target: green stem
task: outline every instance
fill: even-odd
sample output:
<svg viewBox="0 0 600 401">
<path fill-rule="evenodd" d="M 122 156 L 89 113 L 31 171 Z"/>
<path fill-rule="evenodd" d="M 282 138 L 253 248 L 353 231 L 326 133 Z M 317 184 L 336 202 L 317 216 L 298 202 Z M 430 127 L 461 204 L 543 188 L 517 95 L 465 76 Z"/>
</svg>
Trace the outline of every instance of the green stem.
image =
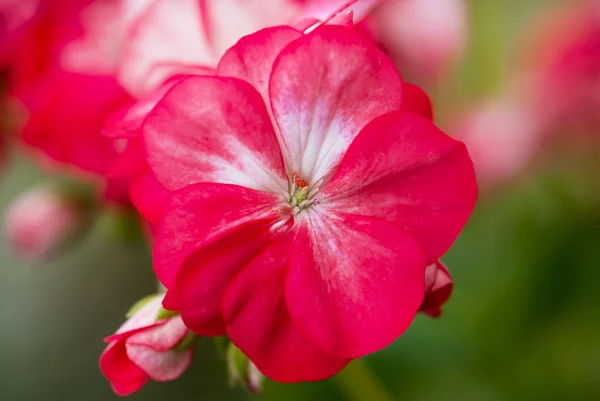
<svg viewBox="0 0 600 401">
<path fill-rule="evenodd" d="M 365 362 L 359 358 L 353 361 L 335 377 L 335 381 L 344 395 L 346 396 L 347 400 L 356 401 L 393 401 L 392 397 L 379 381 L 377 377 L 373 374 Z"/>
</svg>

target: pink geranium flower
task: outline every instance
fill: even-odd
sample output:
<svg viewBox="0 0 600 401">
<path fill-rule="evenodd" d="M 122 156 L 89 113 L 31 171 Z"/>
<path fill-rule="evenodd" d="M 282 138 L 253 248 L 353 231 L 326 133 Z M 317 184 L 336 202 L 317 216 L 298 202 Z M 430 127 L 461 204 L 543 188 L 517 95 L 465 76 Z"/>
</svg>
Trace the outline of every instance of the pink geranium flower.
<svg viewBox="0 0 600 401">
<path fill-rule="evenodd" d="M 190 366 L 194 352 L 194 347 L 185 343 L 190 333 L 178 315 L 162 319 L 157 319 L 163 297 L 159 296 L 151 300 L 140 309 L 119 328 L 115 334 L 108 337 L 104 340 L 109 344 L 100 358 L 100 367 L 106 378 L 110 381 L 114 391 L 120 395 L 128 395 L 142 388 L 149 379 L 163 382 L 177 379 Z"/>
<path fill-rule="evenodd" d="M 119 70 L 119 80 L 138 98 L 112 115 L 106 126 L 105 133 L 108 137 L 127 141 L 127 147 L 118 160 L 111 168 L 108 175 L 113 183 L 125 183 L 128 187 L 131 200 L 144 218 L 153 226 L 162 219 L 170 191 L 162 186 L 148 168 L 144 158 L 139 137 L 140 126 L 148 113 L 172 86 L 184 77 L 193 74 L 212 75 L 220 59 L 226 50 L 244 35 L 271 25 L 294 23 L 299 29 L 312 30 L 325 23 L 350 25 L 363 19 L 381 0 L 278 0 L 272 3 L 261 0 L 243 1 L 239 0 L 215 1 L 186 0 L 177 3 L 165 0 L 150 0 L 143 3 L 124 3 L 123 10 L 127 24 L 124 51 Z M 432 119 L 431 104 L 426 94 L 418 87 L 408 84 L 404 105 L 407 109 Z M 180 15 L 185 17 L 175 19 L 172 15 Z M 233 14 L 223 10 L 236 10 Z"/>
<path fill-rule="evenodd" d="M 425 290 L 425 269 L 450 247 L 471 213 L 477 193 L 472 163 L 463 144 L 447 136 L 426 119 L 401 110 L 403 106 L 403 84 L 394 66 L 369 42 L 349 28 L 325 25 L 306 35 L 287 26 L 267 29 L 243 38 L 222 57 L 215 76 L 188 77 L 175 85 L 149 114 L 143 127 L 143 140 L 150 169 L 162 186 L 173 192 L 154 247 L 154 267 L 159 278 L 169 290 L 163 306 L 179 311 L 187 326 L 201 335 L 227 335 L 266 376 L 285 382 L 322 379 L 333 375 L 350 360 L 383 348 L 404 332 L 421 306 Z"/>
<path fill-rule="evenodd" d="M 103 176 L 118 155 L 114 142 L 100 134 L 106 117 L 129 101 L 129 96 L 117 82 L 116 71 L 121 39 L 119 5 L 117 0 L 67 0 L 61 1 L 28 2 L 31 6 L 30 13 L 12 33 L 3 47 L 1 61 L 7 71 L 7 93 L 17 99 L 23 110 L 18 138 L 43 159 L 80 174 Z"/>
</svg>

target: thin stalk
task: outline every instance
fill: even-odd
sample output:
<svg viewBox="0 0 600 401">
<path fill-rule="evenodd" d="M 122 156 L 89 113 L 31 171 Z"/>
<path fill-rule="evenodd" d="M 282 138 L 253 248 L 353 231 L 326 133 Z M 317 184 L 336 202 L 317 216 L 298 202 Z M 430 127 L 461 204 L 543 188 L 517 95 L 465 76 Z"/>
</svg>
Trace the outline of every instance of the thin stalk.
<svg viewBox="0 0 600 401">
<path fill-rule="evenodd" d="M 393 397 L 389 394 L 388 390 L 384 387 L 362 359 L 356 359 L 337 375 L 334 380 L 348 401 L 393 401 Z"/>
</svg>

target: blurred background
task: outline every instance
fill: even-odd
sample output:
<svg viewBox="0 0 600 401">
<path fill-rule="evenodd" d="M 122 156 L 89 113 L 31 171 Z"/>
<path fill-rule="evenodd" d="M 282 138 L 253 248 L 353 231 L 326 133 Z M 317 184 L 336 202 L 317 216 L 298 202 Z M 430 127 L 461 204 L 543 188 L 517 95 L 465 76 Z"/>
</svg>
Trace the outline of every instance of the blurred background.
<svg viewBox="0 0 600 401">
<path fill-rule="evenodd" d="M 503 161 L 487 169 L 485 162 L 504 152 L 513 157 L 524 150 L 519 136 L 528 135 L 517 115 L 525 96 L 551 96 L 544 84 L 535 93 L 519 91 L 542 73 L 520 73 L 536 65 L 534 29 L 549 15 L 567 15 L 555 7 L 578 2 L 554 0 L 468 0 L 470 35 L 466 50 L 457 67 L 443 79 L 426 86 L 433 97 L 437 122 L 442 128 L 470 143 L 475 119 L 484 118 L 486 128 L 512 138 L 504 148 L 488 146 L 489 155 L 479 153 L 480 143 L 475 141 L 473 156 L 480 175 L 481 192 L 479 203 L 466 229 L 444 259 L 453 275 L 455 290 L 440 319 L 418 316 L 409 331 L 388 348 L 364 359 L 371 373 L 355 368 L 348 374 L 324 382 L 292 385 L 267 382 L 263 394 L 256 396 L 228 386 L 224 361 L 220 359 L 209 340 L 201 344 L 193 365 L 180 380 L 169 383 L 150 383 L 130 400 L 246 400 L 353 400 L 356 394 L 345 390 L 344 380 L 363 381 L 366 389 L 375 379 L 393 401 L 437 401 L 600 400 L 600 264 L 598 257 L 600 246 L 600 125 L 564 123 L 553 125 L 532 156 L 505 171 Z M 6 242 L 0 243 L 0 401 L 117 400 L 98 368 L 98 358 L 105 346 L 100 339 L 114 332 L 131 304 L 156 289 L 148 248 L 129 218 L 118 211 L 107 211 L 82 243 L 40 268 L 17 261 Z M 15 157 L 5 166 L 0 187 L 0 209 L 4 210 L 14 196 L 44 178 L 44 173 L 25 157 Z M 503 109 L 490 118 L 474 112 L 489 104 L 508 104 L 512 110 Z M 557 50 L 559 45 L 551 40 L 546 47 Z"/>
</svg>

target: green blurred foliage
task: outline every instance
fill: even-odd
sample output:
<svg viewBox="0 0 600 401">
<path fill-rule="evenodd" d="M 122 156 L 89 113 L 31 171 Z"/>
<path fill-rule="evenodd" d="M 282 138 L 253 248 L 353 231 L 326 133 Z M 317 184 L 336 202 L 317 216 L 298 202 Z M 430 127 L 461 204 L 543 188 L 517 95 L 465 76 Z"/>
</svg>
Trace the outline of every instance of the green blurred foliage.
<svg viewBox="0 0 600 401">
<path fill-rule="evenodd" d="M 319 383 L 284 385 L 268 382 L 258 400 L 353 400 L 353 393 L 347 383 L 354 381 L 367 389 L 375 377 L 391 399 L 407 401 L 517 401 L 522 400 L 591 401 L 600 399 L 600 290 L 600 264 L 597 256 L 600 242 L 600 185 L 590 185 L 600 177 L 600 164 L 578 164 L 567 158 L 542 164 L 513 183 L 482 194 L 472 220 L 445 259 L 455 277 L 455 293 L 438 321 L 420 315 L 406 334 L 387 349 L 364 359 L 374 377 L 354 368 L 342 377 Z M 118 399 L 100 373 L 96 362 L 104 347 L 100 337 L 111 334 L 123 321 L 125 313 L 135 301 L 155 291 L 149 251 L 143 241 L 134 241 L 136 230 L 115 238 L 115 230 L 124 226 L 122 218 L 115 212 L 106 214 L 80 247 L 41 267 L 28 266 L 15 261 L 4 242 L 0 247 L 0 374 L 0 401 L 89 401 Z M 525 26 L 535 14 L 555 1 L 547 0 L 472 0 L 472 40 L 470 51 L 453 85 L 440 95 L 436 105 L 443 115 L 451 98 L 466 100 L 500 89 L 507 78 L 508 67 Z M 150 384 L 130 400 L 244 400 L 256 397 L 239 389 L 228 388 L 225 363 L 210 340 L 202 341 L 194 365 L 178 382 Z M 0 205 L 3 209 L 13 196 L 44 177 L 37 169 L 21 159 L 6 169 L 0 191 Z"/>
</svg>

